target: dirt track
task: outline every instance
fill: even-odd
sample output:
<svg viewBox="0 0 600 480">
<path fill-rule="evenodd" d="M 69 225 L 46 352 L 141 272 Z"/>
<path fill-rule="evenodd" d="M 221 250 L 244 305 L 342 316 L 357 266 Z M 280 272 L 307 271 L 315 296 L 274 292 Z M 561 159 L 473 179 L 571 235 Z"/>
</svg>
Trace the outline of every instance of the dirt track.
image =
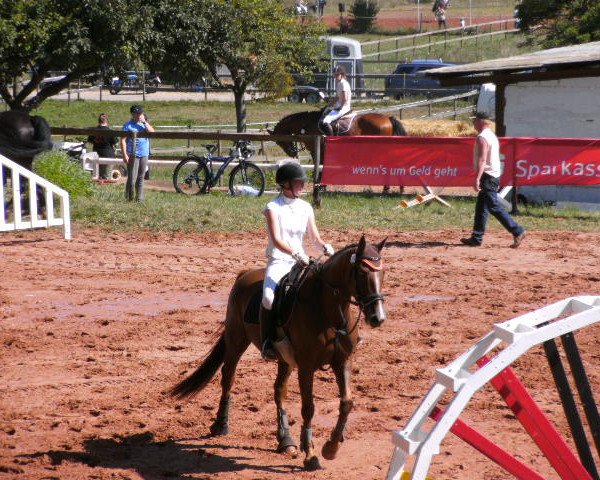
<svg viewBox="0 0 600 480">
<path fill-rule="evenodd" d="M 75 229 L 73 242 L 62 241 L 59 230 L 1 234 L 0 239 L 1 278 L 0 283 L 0 355 L 0 479 L 145 479 L 180 478 L 241 480 L 294 478 L 359 480 L 384 478 L 392 450 L 390 430 L 402 428 L 433 380 L 435 370 L 451 361 L 491 329 L 492 325 L 572 295 L 600 294 L 600 233 L 530 232 L 520 250 L 509 249 L 510 237 L 499 230 L 492 230 L 479 250 L 460 246 L 456 240 L 465 233 L 458 230 L 407 234 L 390 231 L 366 232 L 373 242 L 389 234 L 389 245 L 385 252 L 388 321 L 378 330 L 361 327 L 365 341 L 356 356 L 353 381 L 355 401 L 346 439 L 336 460 L 321 462 L 325 469 L 311 473 L 301 471 L 301 459 L 289 459 L 274 453 L 275 410 L 271 388 L 275 366 L 262 362 L 254 348 L 249 350 L 240 363 L 231 414 L 231 433 L 228 437 L 208 438 L 208 427 L 216 411 L 219 392 L 217 377 L 202 394 L 189 402 L 177 402 L 161 394 L 194 368 L 208 350 L 224 316 L 226 296 L 239 269 L 260 265 L 263 260 L 263 233 L 187 235 L 119 234 Z M 491 387 L 475 395 L 463 418 L 545 475 L 557 477 Z M 436 479 L 496 479 L 513 478 L 455 438 L 447 438 L 430 474 Z M 516 363 L 515 370 L 547 414 L 562 432 L 566 423 L 541 349 L 535 349 Z M 319 372 L 315 387 L 317 412 L 314 423 L 315 442 L 319 452 L 338 414 L 335 383 L 330 372 Z M 600 380 L 597 327 L 576 334 L 597 397 Z M 298 439 L 300 423 L 298 387 L 293 376 L 288 405 L 294 438 Z M 338 248 L 358 238 L 360 231 L 322 232 Z"/>
</svg>

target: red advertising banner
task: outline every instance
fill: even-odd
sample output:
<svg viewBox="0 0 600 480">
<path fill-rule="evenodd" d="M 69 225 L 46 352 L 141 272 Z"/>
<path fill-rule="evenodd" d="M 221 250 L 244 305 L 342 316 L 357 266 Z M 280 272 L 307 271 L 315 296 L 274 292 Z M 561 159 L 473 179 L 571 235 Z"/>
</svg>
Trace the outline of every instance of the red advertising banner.
<svg viewBox="0 0 600 480">
<path fill-rule="evenodd" d="M 353 185 L 430 186 L 471 186 L 475 178 L 473 158 L 474 137 L 394 137 L 359 136 L 327 138 L 322 179 L 323 184 Z M 503 173 L 501 181 L 503 185 L 600 185 L 600 139 L 568 139 L 505 137 L 500 139 Z"/>
</svg>

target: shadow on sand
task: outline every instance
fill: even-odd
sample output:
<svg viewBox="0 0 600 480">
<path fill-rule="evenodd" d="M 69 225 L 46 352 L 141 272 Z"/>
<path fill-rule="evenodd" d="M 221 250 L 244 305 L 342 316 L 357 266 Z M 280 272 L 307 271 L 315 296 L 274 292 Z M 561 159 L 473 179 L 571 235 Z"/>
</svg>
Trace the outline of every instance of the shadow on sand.
<svg viewBox="0 0 600 480">
<path fill-rule="evenodd" d="M 89 439 L 84 442 L 85 451 L 79 452 L 53 450 L 23 456 L 34 458 L 48 455 L 53 465 L 59 465 L 63 462 L 77 462 L 93 468 L 97 467 L 124 470 L 135 470 L 143 479 L 172 478 L 186 478 L 190 474 L 216 474 L 220 472 L 234 472 L 244 470 L 255 470 L 258 475 L 273 474 L 286 475 L 302 468 L 297 464 L 285 464 L 262 466 L 246 462 L 251 457 L 239 456 L 222 456 L 207 451 L 207 449 L 261 451 L 273 452 L 273 458 L 277 459 L 274 450 L 199 442 L 214 437 L 203 437 L 178 441 L 169 440 L 161 442 L 154 441 L 154 436 L 150 431 L 145 433 L 114 439 Z"/>
</svg>

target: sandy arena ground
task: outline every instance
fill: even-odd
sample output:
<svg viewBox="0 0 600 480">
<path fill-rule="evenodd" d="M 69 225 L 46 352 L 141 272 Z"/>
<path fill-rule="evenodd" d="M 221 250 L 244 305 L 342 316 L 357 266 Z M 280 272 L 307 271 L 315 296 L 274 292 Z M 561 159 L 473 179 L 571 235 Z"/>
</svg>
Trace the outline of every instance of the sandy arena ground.
<svg viewBox="0 0 600 480">
<path fill-rule="evenodd" d="M 193 370 L 210 348 L 224 316 L 227 294 L 239 269 L 263 264 L 264 233 L 186 235 L 105 233 L 97 230 L 79 230 L 75 225 L 73 241 L 65 242 L 57 229 L 0 235 L 1 286 L 0 295 L 0 479 L 153 479 L 179 478 L 240 480 L 293 478 L 362 480 L 384 478 L 392 451 L 390 431 L 402 428 L 433 381 L 435 369 L 449 363 L 498 323 L 572 295 L 600 294 L 600 233 L 530 232 L 521 249 L 509 249 L 510 237 L 496 228 L 488 234 L 484 248 L 461 247 L 457 240 L 465 233 L 456 229 L 434 232 L 368 231 L 368 238 L 377 242 L 387 235 L 385 286 L 388 320 L 379 330 L 361 326 L 364 342 L 355 357 L 353 380 L 355 403 L 344 443 L 335 461 L 321 460 L 323 471 L 303 472 L 301 458 L 291 459 L 275 453 L 275 408 L 271 398 L 275 366 L 261 361 L 257 350 L 251 347 L 240 362 L 231 412 L 230 436 L 213 438 L 207 435 L 219 398 L 219 374 L 197 398 L 183 402 L 166 397 L 163 392 Z M 462 417 L 550 479 L 557 476 L 491 386 L 476 394 Z M 451 435 L 444 442 L 430 473 L 436 480 L 505 479 L 511 476 Z M 516 362 L 515 370 L 539 404 L 572 445 L 543 351 L 538 347 Z M 336 421 L 338 402 L 331 371 L 316 374 L 316 413 L 313 426 L 318 452 Z M 596 396 L 600 382 L 598 328 L 591 327 L 576 334 Z M 298 388 L 293 375 L 288 406 L 294 438 L 298 439 L 301 419 Z M 325 231 L 324 236 L 338 248 L 360 237 L 358 231 Z"/>
</svg>

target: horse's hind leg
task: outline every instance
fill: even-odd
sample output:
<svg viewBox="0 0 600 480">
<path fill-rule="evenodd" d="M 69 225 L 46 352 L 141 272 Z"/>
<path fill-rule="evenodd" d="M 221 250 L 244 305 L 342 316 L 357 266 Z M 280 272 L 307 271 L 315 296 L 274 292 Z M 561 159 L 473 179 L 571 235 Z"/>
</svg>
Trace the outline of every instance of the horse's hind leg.
<svg viewBox="0 0 600 480">
<path fill-rule="evenodd" d="M 285 453 L 294 458 L 297 456 L 297 447 L 290 434 L 289 429 L 289 420 L 283 405 L 283 401 L 287 399 L 287 383 L 293 368 L 286 363 L 280 361 L 278 364 L 278 371 L 274 387 L 274 397 L 277 409 L 277 434 L 278 446 L 277 451 L 280 453 Z"/>
<path fill-rule="evenodd" d="M 335 427 L 332 431 L 329 440 L 323 445 L 322 452 L 323 457 L 329 460 L 334 459 L 339 448 L 339 443 L 344 441 L 344 433 L 348 417 L 353 405 L 350 389 L 350 365 L 348 361 L 344 363 L 336 365 L 332 367 L 339 389 L 340 395 L 339 416 Z"/>
<path fill-rule="evenodd" d="M 221 386 L 222 392 L 217 413 L 216 418 L 210 428 L 211 435 L 215 436 L 228 434 L 228 419 L 230 400 L 230 394 L 234 381 L 237 365 L 241 356 L 245 351 L 251 342 L 245 338 L 243 339 L 236 339 L 236 342 L 227 342 L 225 360 L 221 370 Z"/>
</svg>

